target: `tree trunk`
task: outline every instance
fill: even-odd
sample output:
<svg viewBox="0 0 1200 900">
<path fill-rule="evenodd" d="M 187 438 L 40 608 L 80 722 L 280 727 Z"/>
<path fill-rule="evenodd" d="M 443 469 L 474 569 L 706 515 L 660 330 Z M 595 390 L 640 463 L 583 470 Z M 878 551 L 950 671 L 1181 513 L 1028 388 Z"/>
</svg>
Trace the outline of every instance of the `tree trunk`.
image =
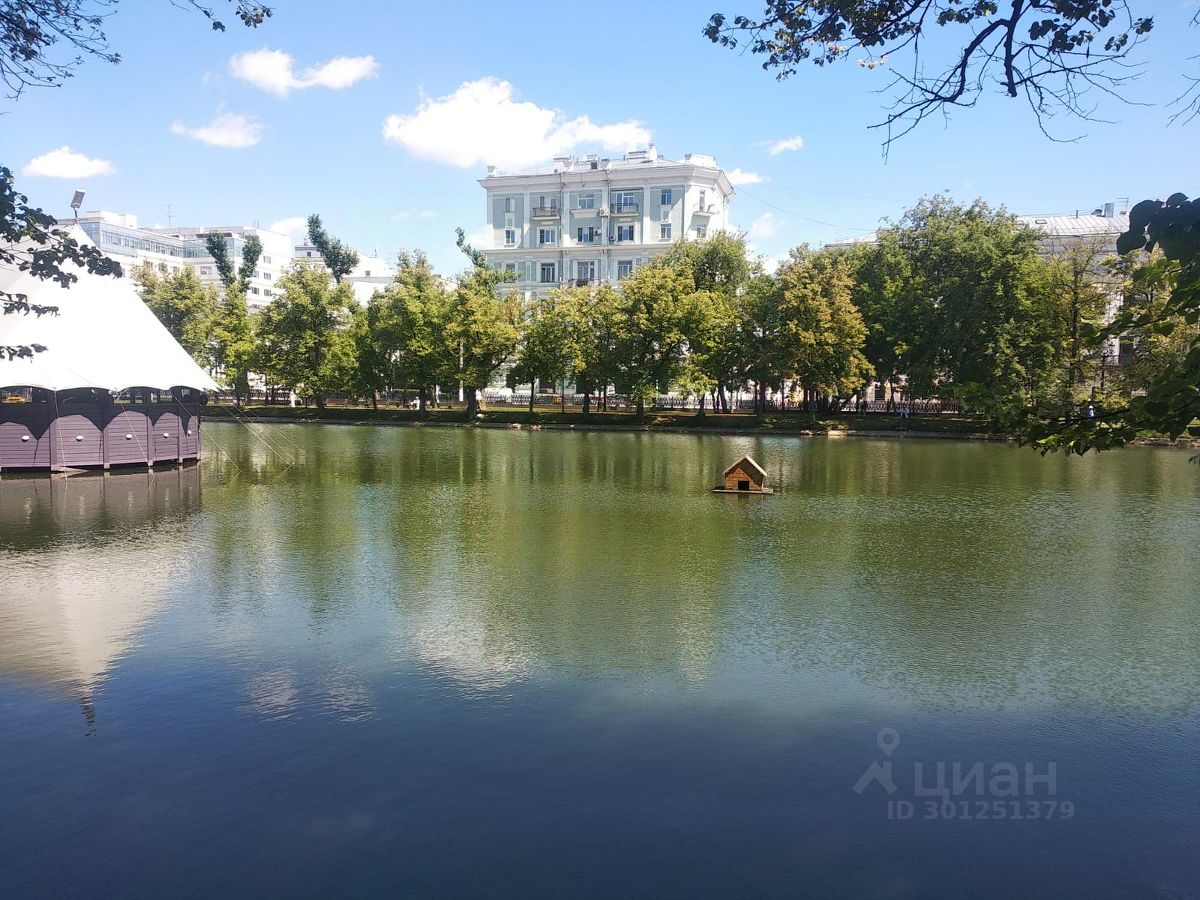
<svg viewBox="0 0 1200 900">
<path fill-rule="evenodd" d="M 591 398 L 591 389 L 586 389 L 583 394 L 583 402 L 582 411 L 584 416 L 588 416 L 590 414 Z"/>
<path fill-rule="evenodd" d="M 702 390 L 699 394 L 699 404 L 697 416 L 700 417 L 705 417 L 705 412 L 706 394 Z"/>
<path fill-rule="evenodd" d="M 638 393 L 636 400 L 635 412 L 637 417 L 640 419 L 644 417 L 645 411 L 644 398 L 642 394 Z"/>
<path fill-rule="evenodd" d="M 536 380 L 531 380 L 530 385 L 530 396 L 528 410 L 531 417 L 534 412 L 534 400 L 536 388 Z"/>
<path fill-rule="evenodd" d="M 466 405 L 467 416 L 469 420 L 474 420 L 478 410 L 478 400 L 476 388 L 472 386 L 467 388 L 465 392 L 466 396 Z"/>
<path fill-rule="evenodd" d="M 373 390 L 371 399 L 372 403 L 373 410 L 378 413 L 379 407 L 379 393 Z"/>
<path fill-rule="evenodd" d="M 325 398 L 323 394 L 315 394 L 313 398 L 315 405 L 318 410 L 324 410 L 326 407 L 325 402 Z"/>
<path fill-rule="evenodd" d="M 424 420 L 427 415 L 427 392 L 425 387 L 420 387 L 418 394 L 418 418 Z"/>
</svg>

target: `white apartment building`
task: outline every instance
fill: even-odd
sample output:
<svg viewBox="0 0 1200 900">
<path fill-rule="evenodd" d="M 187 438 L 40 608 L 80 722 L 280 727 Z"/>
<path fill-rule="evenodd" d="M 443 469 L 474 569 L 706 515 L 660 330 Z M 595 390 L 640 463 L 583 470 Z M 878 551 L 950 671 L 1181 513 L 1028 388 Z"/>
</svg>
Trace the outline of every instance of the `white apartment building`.
<svg viewBox="0 0 1200 900">
<path fill-rule="evenodd" d="M 489 264 L 515 274 L 515 288 L 531 299 L 559 286 L 598 283 L 618 283 L 678 240 L 695 240 L 729 228 L 729 207 L 734 191 L 727 177 L 710 155 L 688 154 L 680 161 L 664 159 L 652 144 L 647 150 L 631 152 L 618 160 L 595 156 L 555 158 L 552 168 L 520 173 L 502 173 L 492 165 L 479 182 L 487 193 L 487 228 L 483 250 Z"/>
<path fill-rule="evenodd" d="M 218 233 L 226 235 L 226 244 L 235 267 L 240 266 L 245 240 L 252 235 L 258 237 L 262 246 L 262 253 L 247 285 L 247 304 L 252 310 L 270 304 L 276 292 L 276 283 L 286 270 L 291 261 L 291 243 L 287 235 L 254 226 L 217 225 L 204 227 L 179 227 L 168 229 L 148 229 L 155 234 L 173 236 L 187 243 L 194 242 L 198 244 L 202 256 L 196 258 L 193 264 L 202 282 L 217 285 L 220 280 L 214 261 L 205 248 L 206 234 Z"/>
<path fill-rule="evenodd" d="M 78 218 L 77 223 L 104 254 L 121 262 L 127 269 L 149 263 L 165 274 L 178 274 L 185 265 L 193 268 L 203 283 L 217 285 L 220 281 L 213 258 L 207 253 L 205 236 L 211 232 L 223 233 L 234 266 L 240 266 L 245 239 L 256 234 L 264 248 L 248 285 L 247 304 L 252 309 L 266 305 L 274 296 L 276 282 L 291 261 L 291 245 L 286 235 L 251 226 L 229 226 L 162 228 L 139 228 L 136 215 L 95 209 Z"/>
</svg>

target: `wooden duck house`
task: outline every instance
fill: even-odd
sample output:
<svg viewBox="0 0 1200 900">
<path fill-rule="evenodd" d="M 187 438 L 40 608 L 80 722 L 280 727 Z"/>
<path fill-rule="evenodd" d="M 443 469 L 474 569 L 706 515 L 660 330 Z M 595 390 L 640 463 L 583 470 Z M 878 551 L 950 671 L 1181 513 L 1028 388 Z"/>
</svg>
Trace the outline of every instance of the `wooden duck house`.
<svg viewBox="0 0 1200 900">
<path fill-rule="evenodd" d="M 772 490 L 765 485 L 766 473 L 764 469 L 749 456 L 743 456 L 724 470 L 722 483 L 714 488 L 714 492 L 740 494 L 773 494 Z"/>
</svg>

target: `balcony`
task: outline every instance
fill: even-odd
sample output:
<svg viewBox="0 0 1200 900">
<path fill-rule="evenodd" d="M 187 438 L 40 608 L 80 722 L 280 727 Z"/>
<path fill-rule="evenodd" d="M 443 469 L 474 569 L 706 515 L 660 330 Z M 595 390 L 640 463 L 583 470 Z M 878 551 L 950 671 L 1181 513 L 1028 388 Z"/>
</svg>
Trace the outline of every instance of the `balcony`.
<svg viewBox="0 0 1200 900">
<path fill-rule="evenodd" d="M 560 217 L 560 209 L 556 206 L 539 206 L 531 208 L 530 214 L 532 219 L 551 219 L 558 220 Z"/>
<path fill-rule="evenodd" d="M 610 211 L 612 216 L 635 216 L 639 215 L 640 209 L 640 204 L 636 202 L 631 203 L 613 204 Z"/>
<path fill-rule="evenodd" d="M 706 204 L 704 205 L 697 205 L 693 212 L 694 215 L 703 216 L 713 216 L 716 212 L 716 204 Z"/>
</svg>

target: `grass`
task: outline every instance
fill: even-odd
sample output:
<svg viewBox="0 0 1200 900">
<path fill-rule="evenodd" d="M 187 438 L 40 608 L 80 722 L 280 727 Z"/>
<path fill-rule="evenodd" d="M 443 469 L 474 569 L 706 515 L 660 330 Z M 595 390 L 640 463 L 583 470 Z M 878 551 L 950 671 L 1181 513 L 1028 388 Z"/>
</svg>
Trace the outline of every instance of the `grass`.
<svg viewBox="0 0 1200 900">
<path fill-rule="evenodd" d="M 579 408 L 568 407 L 566 411 L 534 411 L 511 407 L 492 407 L 482 411 L 477 423 L 485 425 L 514 425 L 540 427 L 582 427 L 600 429 L 677 429 L 701 431 L 800 432 L 891 432 L 900 430 L 899 416 L 883 414 L 848 414 L 827 416 L 799 412 L 756 414 L 745 412 L 699 416 L 693 411 L 648 411 L 642 419 L 628 411 L 592 412 L 585 416 Z M 374 409 L 363 407 L 292 408 L 284 406 L 250 406 L 236 411 L 228 404 L 211 404 L 205 409 L 209 419 L 249 417 L 260 420 L 275 419 L 386 424 L 419 423 L 416 409 Z M 918 433 L 958 434 L 981 434 L 989 432 L 983 420 L 947 414 L 939 416 L 913 416 L 908 430 Z M 425 422 L 429 424 L 460 425 L 469 423 L 464 409 L 429 408 Z"/>
</svg>

